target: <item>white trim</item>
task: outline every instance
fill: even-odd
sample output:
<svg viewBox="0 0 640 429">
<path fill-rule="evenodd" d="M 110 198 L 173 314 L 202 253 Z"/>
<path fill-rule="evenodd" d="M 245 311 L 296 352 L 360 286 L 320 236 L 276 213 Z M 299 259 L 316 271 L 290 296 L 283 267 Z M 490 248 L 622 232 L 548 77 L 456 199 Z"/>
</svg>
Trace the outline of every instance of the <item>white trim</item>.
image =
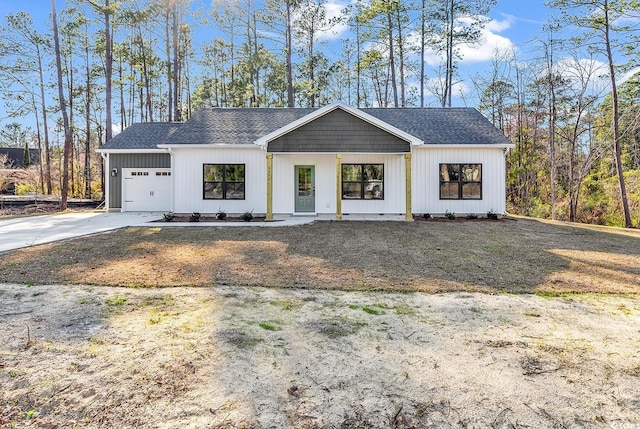
<svg viewBox="0 0 640 429">
<path fill-rule="evenodd" d="M 268 152 L 275 156 L 279 156 L 298 155 L 302 156 L 307 155 L 334 155 L 338 154 L 355 155 L 376 155 L 374 156 L 383 155 L 396 155 L 400 156 L 411 152 L 354 152 L 336 151 L 334 152 Z"/>
<path fill-rule="evenodd" d="M 423 141 L 381 120 L 358 109 L 346 105 L 340 102 L 335 102 L 315 111 L 272 132 L 256 140 L 254 143 L 262 147 L 266 147 L 269 142 L 286 134 L 320 117 L 337 109 L 340 109 L 375 126 L 408 142 L 412 145 L 422 145 Z"/>
<path fill-rule="evenodd" d="M 255 149 L 257 145 L 253 144 L 235 144 L 213 143 L 208 144 L 164 144 L 158 145 L 159 148 L 171 150 L 181 148 L 189 148 L 191 149 L 196 148 L 203 149 L 218 148 L 222 148 Z"/>
<path fill-rule="evenodd" d="M 166 149 L 137 149 L 133 148 L 129 149 L 102 149 L 98 148 L 95 152 L 110 154 L 108 153 L 120 154 L 143 153 L 167 153 Z"/>
<path fill-rule="evenodd" d="M 109 182 L 110 184 L 110 164 L 109 153 L 103 153 L 105 152 L 99 154 L 102 156 L 104 162 L 103 177 L 105 188 L 104 192 L 105 206 L 108 211 L 110 208 L 110 204 L 109 206 L 110 200 L 109 195 L 110 187 Z"/>
<path fill-rule="evenodd" d="M 506 149 L 515 148 L 515 144 L 511 143 L 505 144 L 425 144 L 420 146 L 420 149 Z"/>
</svg>

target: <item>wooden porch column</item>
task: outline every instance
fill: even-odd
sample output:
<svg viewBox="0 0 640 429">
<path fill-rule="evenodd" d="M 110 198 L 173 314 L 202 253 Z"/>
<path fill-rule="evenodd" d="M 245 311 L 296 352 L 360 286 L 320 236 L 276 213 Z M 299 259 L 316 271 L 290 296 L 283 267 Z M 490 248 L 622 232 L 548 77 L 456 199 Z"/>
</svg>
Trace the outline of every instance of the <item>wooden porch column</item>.
<svg viewBox="0 0 640 429">
<path fill-rule="evenodd" d="M 273 154 L 269 152 L 266 156 L 266 163 L 267 185 L 267 199 L 266 204 L 267 204 L 265 220 L 273 220 L 273 209 L 272 205 L 273 195 L 273 170 L 272 172 L 273 164 Z"/>
<path fill-rule="evenodd" d="M 336 154 L 336 219 L 341 221 L 342 217 L 342 192 L 341 194 L 342 186 L 342 171 L 341 164 L 342 154 Z"/>
<path fill-rule="evenodd" d="M 413 220 L 412 211 L 412 153 L 405 153 L 405 159 L 406 169 L 405 167 L 406 175 L 405 179 L 406 199 L 406 211 L 405 220 Z"/>
</svg>

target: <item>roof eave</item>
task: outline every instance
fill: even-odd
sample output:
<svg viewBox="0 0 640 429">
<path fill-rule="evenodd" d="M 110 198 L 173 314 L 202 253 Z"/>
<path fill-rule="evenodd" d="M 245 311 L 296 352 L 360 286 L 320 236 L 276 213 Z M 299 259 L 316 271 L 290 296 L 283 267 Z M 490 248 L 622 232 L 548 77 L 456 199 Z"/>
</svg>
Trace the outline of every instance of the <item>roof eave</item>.
<svg viewBox="0 0 640 429">
<path fill-rule="evenodd" d="M 515 144 L 511 143 L 488 143 L 466 144 L 438 144 L 426 143 L 419 147 L 430 149 L 439 149 L 443 148 L 447 149 L 452 148 L 471 148 L 494 149 L 508 149 L 515 148 Z"/>
<path fill-rule="evenodd" d="M 125 149 L 121 148 L 113 149 L 97 148 L 95 152 L 102 153 L 112 153 L 116 154 L 133 153 L 167 153 L 167 151 L 163 149 L 155 148 L 127 148 Z M 160 145 L 157 146 L 160 147 Z"/>
<path fill-rule="evenodd" d="M 256 145 L 252 143 L 246 144 L 241 144 L 219 143 L 208 143 L 206 144 L 159 144 L 158 147 L 164 149 L 187 148 L 244 148 L 242 149 L 256 148 Z"/>
</svg>

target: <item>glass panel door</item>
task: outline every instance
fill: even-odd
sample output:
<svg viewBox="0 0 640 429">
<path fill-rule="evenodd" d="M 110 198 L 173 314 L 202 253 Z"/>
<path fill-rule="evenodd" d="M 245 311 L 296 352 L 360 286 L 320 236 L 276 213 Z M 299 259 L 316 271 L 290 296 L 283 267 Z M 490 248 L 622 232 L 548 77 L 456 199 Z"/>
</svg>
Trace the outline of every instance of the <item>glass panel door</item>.
<svg viewBox="0 0 640 429">
<path fill-rule="evenodd" d="M 295 166 L 295 213 L 309 212 L 311 213 L 315 212 L 315 166 Z"/>
</svg>

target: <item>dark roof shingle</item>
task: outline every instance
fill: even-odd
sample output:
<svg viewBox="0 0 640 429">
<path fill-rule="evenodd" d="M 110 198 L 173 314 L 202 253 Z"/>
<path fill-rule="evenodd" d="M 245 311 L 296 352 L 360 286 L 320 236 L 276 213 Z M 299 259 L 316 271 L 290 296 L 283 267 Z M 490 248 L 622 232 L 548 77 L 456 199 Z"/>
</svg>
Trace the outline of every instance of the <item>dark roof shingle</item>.
<svg viewBox="0 0 640 429">
<path fill-rule="evenodd" d="M 159 144 L 252 144 L 258 139 L 291 123 L 313 112 L 318 109 L 300 108 L 204 108 L 197 112 L 183 124 L 169 123 L 150 123 L 134 124 L 108 142 L 102 149 L 143 149 L 154 148 Z M 412 135 L 429 145 L 462 144 L 502 145 L 511 143 L 507 137 L 476 110 L 472 108 L 362 108 L 361 111 Z"/>
<path fill-rule="evenodd" d="M 115 136 L 99 149 L 157 149 L 157 144 L 165 144 L 169 143 L 171 137 L 182 124 L 180 123 L 135 123 L 128 127 L 123 131 Z"/>
</svg>

